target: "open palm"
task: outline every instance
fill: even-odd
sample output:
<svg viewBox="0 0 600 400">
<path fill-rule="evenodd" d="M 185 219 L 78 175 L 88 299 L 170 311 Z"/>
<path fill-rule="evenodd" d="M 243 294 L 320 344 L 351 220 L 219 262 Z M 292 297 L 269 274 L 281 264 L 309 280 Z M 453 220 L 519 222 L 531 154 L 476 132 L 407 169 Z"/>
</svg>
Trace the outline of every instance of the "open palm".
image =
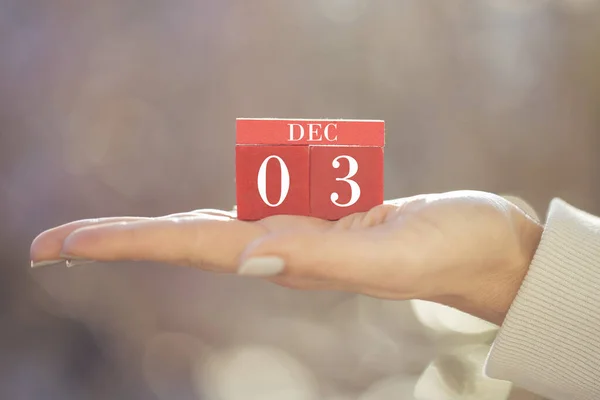
<svg viewBox="0 0 600 400">
<path fill-rule="evenodd" d="M 76 221 L 44 232 L 35 239 L 31 247 L 32 265 L 43 265 L 53 261 L 70 260 L 122 261 L 126 260 L 151 261 L 195 267 L 211 271 L 264 277 L 280 285 L 299 289 L 334 290 L 348 291 L 389 299 L 425 299 L 447 304 L 498 323 L 513 299 L 530 262 L 542 228 L 520 208 L 502 197 L 482 192 L 460 191 L 440 194 L 423 195 L 390 201 L 367 212 L 354 214 L 335 222 L 300 216 L 276 216 L 253 222 L 238 221 L 234 212 L 215 210 L 200 210 L 154 218 L 120 217 Z"/>
</svg>

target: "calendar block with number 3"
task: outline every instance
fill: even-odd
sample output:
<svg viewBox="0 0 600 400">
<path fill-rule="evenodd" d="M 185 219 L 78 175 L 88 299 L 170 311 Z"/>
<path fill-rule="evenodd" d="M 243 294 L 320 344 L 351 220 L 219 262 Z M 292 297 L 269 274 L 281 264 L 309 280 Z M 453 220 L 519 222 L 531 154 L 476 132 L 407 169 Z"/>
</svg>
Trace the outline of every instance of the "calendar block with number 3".
<svg viewBox="0 0 600 400">
<path fill-rule="evenodd" d="M 384 121 L 362 120 L 236 119 L 236 170 L 237 204 L 238 220 L 257 220 L 274 215 L 297 215 L 310 216 L 331 220 L 336 220 L 353 213 L 367 211 L 383 202 L 383 185 L 385 130 Z"/>
</svg>

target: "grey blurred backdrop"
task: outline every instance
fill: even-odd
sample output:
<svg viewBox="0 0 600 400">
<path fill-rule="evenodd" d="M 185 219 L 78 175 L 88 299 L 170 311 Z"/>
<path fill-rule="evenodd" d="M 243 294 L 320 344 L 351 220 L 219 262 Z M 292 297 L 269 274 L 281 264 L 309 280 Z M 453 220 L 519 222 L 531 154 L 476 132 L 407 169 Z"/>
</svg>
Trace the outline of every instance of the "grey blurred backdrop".
<svg viewBox="0 0 600 400">
<path fill-rule="evenodd" d="M 385 377 L 419 374 L 436 352 L 404 303 L 388 304 L 335 293 L 304 294 L 258 282 L 159 265 L 97 264 L 70 269 L 58 267 L 29 271 L 28 245 L 38 232 L 73 219 L 114 215 L 157 215 L 207 207 L 230 208 L 234 203 L 234 123 L 236 117 L 383 118 L 387 126 L 385 196 L 389 198 L 458 189 L 476 189 L 522 196 L 544 215 L 549 201 L 555 195 L 591 212 L 600 213 L 599 163 L 600 129 L 600 2 L 592 0 L 305 0 L 299 1 L 251 0 L 100 0 L 94 1 L 0 0 L 0 399 L 358 399 L 386 399 L 411 397 L 367 397 L 368 388 Z M 297 385 L 294 394 L 254 397 L 235 374 L 243 377 L 261 365 L 285 387 Z M 255 346 L 236 365 L 223 361 L 234 346 Z M 222 373 L 198 366 L 209 354 L 219 354 Z M 275 367 L 284 361 L 300 372 L 287 376 Z M 210 391 L 231 391 L 211 396 Z"/>
</svg>

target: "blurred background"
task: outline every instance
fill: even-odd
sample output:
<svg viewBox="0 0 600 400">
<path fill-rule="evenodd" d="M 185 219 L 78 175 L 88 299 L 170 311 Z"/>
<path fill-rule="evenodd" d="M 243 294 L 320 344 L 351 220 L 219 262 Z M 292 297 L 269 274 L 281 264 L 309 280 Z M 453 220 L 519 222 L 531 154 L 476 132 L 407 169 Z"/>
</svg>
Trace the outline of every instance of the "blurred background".
<svg viewBox="0 0 600 400">
<path fill-rule="evenodd" d="M 448 309 L 417 302 L 389 302 L 338 293 L 305 294 L 251 280 L 150 264 L 91 264 L 70 269 L 60 266 L 29 270 L 29 242 L 42 230 L 74 219 L 115 215 L 159 215 L 200 208 L 232 208 L 235 200 L 234 169 L 235 117 L 262 117 L 384 119 L 387 127 L 386 198 L 459 189 L 476 189 L 522 196 L 544 216 L 549 201 L 556 195 L 592 213 L 600 213 L 600 0 L 309 0 L 295 1 L 201 0 L 108 0 L 86 1 L 0 0 L 0 399 L 370 400 L 419 399 L 507 399 L 510 386 L 477 376 L 495 328 Z M 513 389 L 513 398 L 534 398 Z"/>
</svg>

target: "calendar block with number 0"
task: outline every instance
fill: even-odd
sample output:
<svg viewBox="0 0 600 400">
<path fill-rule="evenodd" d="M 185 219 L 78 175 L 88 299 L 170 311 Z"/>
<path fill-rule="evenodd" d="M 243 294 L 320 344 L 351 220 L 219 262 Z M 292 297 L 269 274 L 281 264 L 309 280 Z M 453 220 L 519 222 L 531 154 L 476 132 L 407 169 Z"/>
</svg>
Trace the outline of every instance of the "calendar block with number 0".
<svg viewBox="0 0 600 400">
<path fill-rule="evenodd" d="M 336 220 L 353 213 L 366 211 L 383 203 L 385 126 L 383 121 L 369 120 L 240 119 L 236 120 L 236 175 L 238 220 L 257 220 L 274 215 L 297 215 L 310 216 L 331 220 Z"/>
</svg>

